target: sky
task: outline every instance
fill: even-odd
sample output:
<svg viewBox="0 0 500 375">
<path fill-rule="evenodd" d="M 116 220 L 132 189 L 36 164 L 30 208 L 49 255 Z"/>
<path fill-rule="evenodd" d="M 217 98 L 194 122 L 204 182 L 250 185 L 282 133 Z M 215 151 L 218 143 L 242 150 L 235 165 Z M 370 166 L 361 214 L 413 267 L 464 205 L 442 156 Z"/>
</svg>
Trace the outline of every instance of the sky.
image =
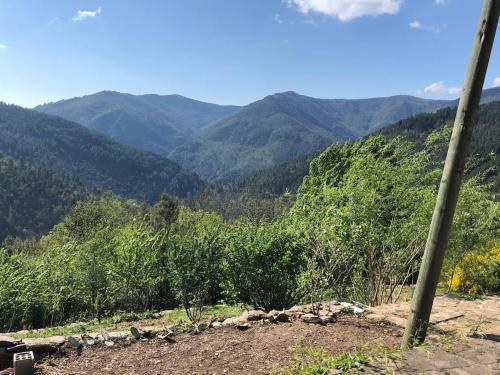
<svg viewBox="0 0 500 375">
<path fill-rule="evenodd" d="M 178 94 L 212 103 L 244 105 L 270 94 L 292 90 L 304 95 L 323 98 L 364 98 L 405 94 L 431 98 L 457 98 L 460 93 L 482 4 L 482 0 L 146 0 L 0 0 L 0 101 L 31 107 L 44 103 L 109 90 L 138 94 Z M 486 88 L 500 85 L 500 42 L 497 36 L 485 84 Z"/>
</svg>

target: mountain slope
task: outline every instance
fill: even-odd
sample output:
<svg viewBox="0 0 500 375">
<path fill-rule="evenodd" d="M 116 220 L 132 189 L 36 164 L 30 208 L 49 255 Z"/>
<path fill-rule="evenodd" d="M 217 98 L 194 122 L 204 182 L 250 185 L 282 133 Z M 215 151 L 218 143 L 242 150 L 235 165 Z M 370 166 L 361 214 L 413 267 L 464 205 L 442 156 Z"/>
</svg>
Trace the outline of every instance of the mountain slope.
<svg viewBox="0 0 500 375">
<path fill-rule="evenodd" d="M 191 134 L 210 122 L 233 113 L 240 108 L 233 106 L 222 106 L 202 102 L 176 95 L 134 95 L 108 91 L 104 91 L 91 95 L 65 100 L 36 107 L 37 111 L 62 117 L 81 124 L 111 137 L 117 141 L 140 149 L 166 155 L 177 146 L 191 140 Z"/>
<path fill-rule="evenodd" d="M 52 172 L 47 169 L 16 161 L 0 154 L 0 244 L 7 235 L 22 236 L 37 235 L 48 231 L 69 212 L 74 203 L 94 192 L 82 184 L 77 180 L 67 175 Z"/>
<path fill-rule="evenodd" d="M 289 92 L 274 94 L 243 107 L 223 107 L 194 101 L 178 96 L 132 95 L 105 92 L 38 107 L 37 110 L 49 112 L 74 120 L 111 136 L 123 143 L 158 153 L 171 159 L 188 169 L 211 181 L 226 181 L 253 171 L 279 164 L 303 155 L 318 153 L 334 142 L 340 142 L 360 138 L 396 121 L 421 113 L 431 113 L 443 108 L 457 105 L 457 100 L 431 100 L 408 96 L 398 96 L 355 100 L 341 99 L 318 99 Z M 483 102 L 500 100 L 500 88 L 483 91 Z"/>
<path fill-rule="evenodd" d="M 181 197 L 185 197 L 197 191 L 203 184 L 199 177 L 184 170 L 174 162 L 151 153 L 139 151 L 111 140 L 71 121 L 15 106 L 0 104 L 0 153 L 34 164 L 44 166 L 50 170 L 63 172 L 78 178 L 84 183 L 106 190 L 110 190 L 124 197 L 143 199 L 152 202 L 158 199 L 163 191 Z"/>
<path fill-rule="evenodd" d="M 263 169 L 243 176 L 225 185 L 224 191 L 230 191 L 233 196 L 245 194 L 252 197 L 261 198 L 275 197 L 287 191 L 295 193 L 303 178 L 309 173 L 309 163 L 313 155 L 295 158 L 283 164 Z M 474 131 L 471 144 L 470 159 L 475 159 L 474 168 L 468 171 L 469 176 L 489 171 L 485 177 L 490 181 L 496 181 L 495 191 L 500 192 L 500 179 L 498 173 L 500 169 L 500 101 L 481 105 L 479 109 L 479 117 L 477 126 Z M 380 130 L 379 133 L 389 138 L 399 137 L 404 140 L 413 142 L 418 149 L 422 148 L 427 137 L 432 131 L 441 129 L 445 126 L 452 126 L 456 112 L 456 108 L 445 108 L 431 114 L 422 114 L 402 120 Z M 444 161 L 446 150 L 444 147 L 439 154 Z"/>
</svg>

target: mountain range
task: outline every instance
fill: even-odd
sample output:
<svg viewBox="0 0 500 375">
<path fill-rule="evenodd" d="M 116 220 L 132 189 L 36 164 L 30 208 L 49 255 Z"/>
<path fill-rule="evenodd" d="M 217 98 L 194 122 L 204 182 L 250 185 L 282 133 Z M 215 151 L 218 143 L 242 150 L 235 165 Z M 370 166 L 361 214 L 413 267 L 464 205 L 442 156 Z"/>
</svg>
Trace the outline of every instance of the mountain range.
<svg viewBox="0 0 500 375">
<path fill-rule="evenodd" d="M 52 103 L 36 107 L 37 111 L 59 116 L 78 123 L 111 137 L 121 143 L 158 154 L 171 160 L 209 181 L 227 181 L 256 170 L 286 162 L 299 156 L 313 154 L 323 150 L 333 142 L 357 139 L 374 132 L 389 124 L 420 113 L 434 112 L 442 108 L 456 106 L 458 100 L 431 100 L 408 96 L 399 96 L 365 99 L 319 99 L 288 92 L 274 94 L 245 106 L 223 106 L 202 102 L 176 95 L 133 95 L 107 91 L 91 95 Z M 500 87 L 483 91 L 483 103 L 500 99 Z"/>
<path fill-rule="evenodd" d="M 12 105 L 0 104 L 0 154 L 35 166 L 39 166 L 54 172 L 67 174 L 92 187 L 102 190 L 109 190 L 125 198 L 134 198 L 151 202 L 157 201 L 162 193 L 166 192 L 179 197 L 186 197 L 196 192 L 204 186 L 204 182 L 194 173 L 185 170 L 177 164 L 154 153 L 138 150 L 126 145 L 121 144 L 104 135 L 98 133 L 74 122 L 65 119 Z"/>
</svg>

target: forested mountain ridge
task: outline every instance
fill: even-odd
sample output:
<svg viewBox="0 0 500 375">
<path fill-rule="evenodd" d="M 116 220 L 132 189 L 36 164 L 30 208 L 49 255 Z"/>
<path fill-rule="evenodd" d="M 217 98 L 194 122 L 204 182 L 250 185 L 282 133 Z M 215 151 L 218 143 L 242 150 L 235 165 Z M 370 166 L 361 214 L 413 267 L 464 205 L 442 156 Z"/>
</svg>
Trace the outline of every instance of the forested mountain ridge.
<svg viewBox="0 0 500 375">
<path fill-rule="evenodd" d="M 238 111 L 240 107 L 234 106 L 224 106 L 198 101 L 178 95 L 134 95 L 110 91 L 103 91 L 95 94 L 42 105 L 34 109 L 40 112 L 56 115 L 81 124 L 111 137 L 121 143 L 165 156 L 176 147 L 191 140 L 191 135 L 206 124 Z"/>
<path fill-rule="evenodd" d="M 491 101 L 479 107 L 477 125 L 474 129 L 469 152 L 472 164 L 469 170 L 465 172 L 469 175 L 475 175 L 479 173 L 486 173 L 485 177 L 490 181 L 495 181 L 495 188 L 496 192 L 500 192 L 500 178 L 499 174 L 500 168 L 500 101 Z M 381 130 L 380 133 L 388 137 L 399 137 L 403 140 L 409 141 L 415 144 L 419 149 L 423 147 L 427 136 L 432 132 L 446 126 L 451 127 L 455 118 L 457 108 L 445 108 L 433 114 L 423 114 L 403 120 Z M 440 156 L 444 159 L 446 150 L 443 149 Z"/>
<path fill-rule="evenodd" d="M 171 96 L 144 95 L 138 96 L 109 92 L 47 104 L 36 109 L 76 121 L 110 136 L 122 143 L 163 155 L 210 181 L 224 182 L 260 169 L 283 163 L 303 155 L 317 154 L 334 142 L 358 139 L 396 121 L 421 113 L 434 112 L 442 108 L 456 106 L 457 100 L 431 100 L 403 95 L 399 96 L 364 99 L 318 99 L 291 92 L 277 93 L 242 107 L 230 106 L 220 106 L 195 101 L 175 95 Z M 500 88 L 484 90 L 483 102 L 500 100 Z"/>
<path fill-rule="evenodd" d="M 0 244 L 7 235 L 23 237 L 33 235 L 38 235 L 47 232 L 67 214 L 76 202 L 83 199 L 95 191 L 83 185 L 76 179 L 67 175 L 52 172 L 47 169 L 14 160 L 0 154 Z"/>
<path fill-rule="evenodd" d="M 64 119 L 15 106 L 0 103 L 0 152 L 15 159 L 42 166 L 53 171 L 62 172 L 78 178 L 83 183 L 105 190 L 110 190 L 116 194 L 128 198 L 135 198 L 152 202 L 157 201 L 163 191 L 183 198 L 197 192 L 205 183 L 195 174 L 184 170 L 176 163 L 152 153 L 136 150 L 128 146 L 120 144 L 81 125 Z"/>
<path fill-rule="evenodd" d="M 288 190 L 294 193 L 302 180 L 309 173 L 309 163 L 313 156 L 298 157 L 280 165 L 274 166 L 250 173 L 239 178 L 232 182 L 225 184 L 224 190 L 234 196 L 246 194 L 254 198 L 267 198 L 279 195 Z M 467 171 L 469 176 L 488 171 L 489 175 L 485 176 L 490 181 L 496 180 L 496 192 L 500 191 L 500 185 L 498 173 L 500 169 L 500 160 L 498 156 L 500 152 L 500 101 L 486 103 L 479 107 L 478 122 L 473 134 L 470 151 L 474 166 L 471 170 Z M 400 137 L 401 139 L 415 143 L 417 149 L 423 148 L 425 140 L 430 133 L 436 130 L 442 129 L 446 126 L 452 126 L 456 112 L 456 108 L 444 108 L 435 113 L 427 114 L 420 114 L 397 122 L 378 131 L 388 138 Z M 446 149 L 442 148 L 440 156 L 444 159 Z"/>
</svg>

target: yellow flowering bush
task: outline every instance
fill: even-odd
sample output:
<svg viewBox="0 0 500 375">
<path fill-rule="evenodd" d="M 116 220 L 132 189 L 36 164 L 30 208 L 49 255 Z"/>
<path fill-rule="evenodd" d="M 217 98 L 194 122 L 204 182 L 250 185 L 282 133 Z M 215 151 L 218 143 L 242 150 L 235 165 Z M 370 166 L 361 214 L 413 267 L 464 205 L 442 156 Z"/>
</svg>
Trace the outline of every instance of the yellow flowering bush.
<svg viewBox="0 0 500 375">
<path fill-rule="evenodd" d="M 497 245 L 482 253 L 477 253 L 471 252 L 465 255 L 454 271 L 451 280 L 451 291 L 471 294 L 500 293 L 500 246 Z"/>
</svg>

